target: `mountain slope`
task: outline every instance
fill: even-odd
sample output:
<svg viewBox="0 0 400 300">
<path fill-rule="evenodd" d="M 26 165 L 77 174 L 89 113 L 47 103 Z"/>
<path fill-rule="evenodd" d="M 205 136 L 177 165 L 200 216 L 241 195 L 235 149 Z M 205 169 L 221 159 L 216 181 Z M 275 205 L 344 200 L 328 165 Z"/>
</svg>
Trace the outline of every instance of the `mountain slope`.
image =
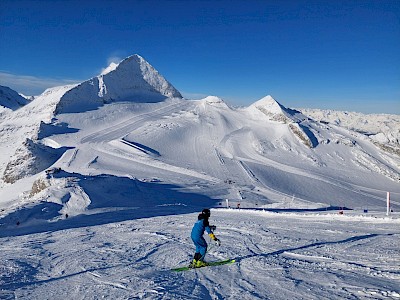
<svg viewBox="0 0 400 300">
<path fill-rule="evenodd" d="M 25 98 L 23 97 L 15 91 L 9 88 L 4 86 L 0 86 L 0 122 L 1 122 L 8 117 L 6 116 L 12 114 L 13 111 L 18 109 L 30 102 Z"/>
<path fill-rule="evenodd" d="M 2 123 L 1 148 L 5 158 L 0 161 L 3 175 L 4 202 L 33 201 L 46 197 L 47 201 L 58 203 L 60 198 L 82 199 L 77 203 L 87 203 L 93 196 L 80 184 L 82 176 L 92 176 L 97 181 L 96 175 L 125 176 L 157 181 L 182 187 L 190 192 L 197 191 L 219 203 L 224 198 L 248 207 L 279 207 L 288 201 L 298 207 L 346 206 L 351 207 L 384 207 L 386 191 L 393 191 L 392 205 L 398 205 L 400 170 L 399 157 L 394 153 L 376 145 L 368 136 L 334 125 L 313 121 L 298 111 L 287 108 L 268 95 L 246 108 L 231 108 L 220 98 L 211 96 L 201 100 L 186 100 L 141 57 L 135 55 L 105 69 L 102 74 L 80 84 L 49 89 L 26 106 L 16 111 Z M 65 170 L 68 181 L 56 180 L 44 172 L 48 168 Z M 16 196 L 11 192 L 19 185 L 25 193 Z M 112 197 L 105 187 L 104 195 L 95 195 L 99 199 Z M 69 211 L 67 200 L 60 211 Z M 23 184 L 27 180 L 31 185 L 36 179 L 35 188 Z M 68 184 L 75 181 L 73 192 Z M 6 133 L 14 135 L 12 141 Z M 125 189 L 129 190 L 129 180 Z"/>
<path fill-rule="evenodd" d="M 11 110 L 15 110 L 27 104 L 29 101 L 25 98 L 20 95 L 15 91 L 9 88 L 4 86 L 0 86 L 0 106 L 11 109 Z"/>
<path fill-rule="evenodd" d="M 69 172 L 67 178 L 75 178 L 77 190 L 84 190 L 89 199 L 113 198 L 105 186 L 104 193 L 92 195 L 80 183 L 79 174 L 107 174 L 120 177 L 128 175 L 143 180 L 154 180 L 183 187 L 191 192 L 200 187 L 198 193 L 215 199 L 215 203 L 227 198 L 233 203 L 239 203 L 243 206 L 264 207 L 279 207 L 288 201 L 297 207 L 343 206 L 360 208 L 365 206 L 378 208 L 385 206 L 385 193 L 387 189 L 398 193 L 398 158 L 390 153 L 385 153 L 364 136 L 338 127 L 333 127 L 303 118 L 297 117 L 289 122 L 276 121 L 267 116 L 263 118 L 246 109 L 232 109 L 217 97 L 208 97 L 202 100 L 194 101 L 175 99 L 154 103 L 137 103 L 125 102 L 108 104 L 97 109 L 78 114 L 60 114 L 47 125 L 42 124 L 37 143 L 48 148 L 36 147 L 28 153 L 36 153 L 37 163 L 43 161 L 37 151 L 42 151 L 45 158 L 50 149 L 59 154 L 53 166 Z M 37 173 L 45 190 L 33 197 L 39 199 L 45 196 L 48 200 L 57 202 L 59 198 L 74 194 L 63 182 Z M 313 137 L 313 147 L 306 143 L 300 136 Z M 25 158 L 20 170 L 32 160 Z M 295 133 L 294 126 L 301 129 L 303 133 Z M 63 211 L 68 211 L 68 205 L 63 204 Z M 398 201 L 395 197 L 392 204 L 397 205 Z M 125 189 L 129 191 L 129 180 Z"/>
<path fill-rule="evenodd" d="M 82 83 L 65 93 L 57 105 L 55 112 L 56 114 L 63 113 L 68 113 L 81 112 L 85 110 L 95 109 L 104 104 L 115 101 L 156 102 L 162 101 L 168 98 L 182 98 L 181 94 L 162 76 L 146 61 L 138 55 L 134 55 L 125 59 L 118 64 L 113 63 L 105 70 L 100 75 Z"/>
<path fill-rule="evenodd" d="M 292 110 L 287 108 L 278 102 L 273 98 L 269 95 L 257 101 L 248 107 L 247 110 L 254 115 L 258 115 L 262 118 L 265 118 L 266 115 L 270 120 L 287 123 L 303 120 L 306 118 L 298 111 Z"/>
<path fill-rule="evenodd" d="M 376 114 L 371 114 L 367 115 L 354 112 L 345 112 L 328 110 L 308 109 L 301 109 L 303 113 L 320 122 L 333 124 L 342 127 L 358 132 L 367 136 L 379 147 L 387 151 L 395 153 L 400 156 L 400 115 Z"/>
<path fill-rule="evenodd" d="M 44 151 L 42 155 L 35 150 L 40 149 L 45 149 L 46 145 L 42 146 L 34 145 L 40 143 L 40 139 L 43 138 L 43 129 L 48 123 L 47 131 L 51 132 L 50 126 L 59 133 L 62 126 L 55 124 L 51 125 L 56 116 L 63 113 L 80 113 L 98 108 L 106 103 L 118 101 L 147 102 L 159 102 L 171 97 L 182 98 L 181 94 L 156 71 L 151 65 L 138 55 L 133 55 L 116 64 L 110 66 L 100 75 L 80 84 L 53 88 L 47 90 L 18 112 L 11 114 L 3 124 L 15 137 L 12 141 L 3 144 L 4 148 L 0 148 L 7 155 L 13 155 L 9 161 L 0 161 L 0 172 L 4 173 L 3 180 L 10 184 L 27 175 L 31 175 L 48 168 L 52 164 L 38 164 L 37 161 L 50 161 L 45 158 L 51 149 Z M 32 156 L 32 152 L 36 152 L 36 156 Z M 0 139 L 8 136 L 3 135 Z"/>
</svg>

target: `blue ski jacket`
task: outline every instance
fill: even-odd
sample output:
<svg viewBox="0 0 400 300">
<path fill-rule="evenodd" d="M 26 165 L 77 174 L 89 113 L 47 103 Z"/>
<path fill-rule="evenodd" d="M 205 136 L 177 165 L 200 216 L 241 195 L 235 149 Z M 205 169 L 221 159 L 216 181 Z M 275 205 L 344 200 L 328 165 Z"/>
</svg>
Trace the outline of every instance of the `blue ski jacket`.
<svg viewBox="0 0 400 300">
<path fill-rule="evenodd" d="M 192 240 L 197 240 L 201 239 L 205 231 L 209 234 L 213 233 L 212 232 L 211 228 L 209 226 L 208 220 L 206 219 L 199 219 L 194 225 L 192 230 L 191 235 Z"/>
</svg>

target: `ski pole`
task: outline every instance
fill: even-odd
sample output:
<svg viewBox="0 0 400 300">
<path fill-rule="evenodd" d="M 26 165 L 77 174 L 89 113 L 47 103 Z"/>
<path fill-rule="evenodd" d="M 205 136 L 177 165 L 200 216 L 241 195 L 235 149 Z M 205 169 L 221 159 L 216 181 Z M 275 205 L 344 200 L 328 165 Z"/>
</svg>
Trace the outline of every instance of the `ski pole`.
<svg viewBox="0 0 400 300">
<path fill-rule="evenodd" d="M 215 243 L 212 243 L 212 241 L 210 237 L 209 240 L 210 247 L 207 247 L 206 253 L 213 249 L 214 247 L 215 249 Z"/>
</svg>

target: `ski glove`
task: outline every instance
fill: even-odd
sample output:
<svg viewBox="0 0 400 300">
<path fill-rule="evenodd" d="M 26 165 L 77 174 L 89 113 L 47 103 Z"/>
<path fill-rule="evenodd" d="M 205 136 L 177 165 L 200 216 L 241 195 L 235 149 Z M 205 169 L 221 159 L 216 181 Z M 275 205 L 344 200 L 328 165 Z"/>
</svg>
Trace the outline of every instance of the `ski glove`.
<svg viewBox="0 0 400 300">
<path fill-rule="evenodd" d="M 209 235 L 212 240 L 216 241 L 217 239 L 213 233 L 210 233 Z"/>
<path fill-rule="evenodd" d="M 209 234 L 209 235 L 211 239 L 215 241 L 218 246 L 220 246 L 221 243 L 219 239 L 215 237 L 216 236 L 212 233 Z"/>
</svg>

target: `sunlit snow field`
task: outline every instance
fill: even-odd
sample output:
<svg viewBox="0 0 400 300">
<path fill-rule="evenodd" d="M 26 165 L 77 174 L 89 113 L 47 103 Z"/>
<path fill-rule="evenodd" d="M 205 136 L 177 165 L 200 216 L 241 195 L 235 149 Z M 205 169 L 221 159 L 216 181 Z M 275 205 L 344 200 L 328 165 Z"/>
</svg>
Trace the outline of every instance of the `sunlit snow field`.
<svg viewBox="0 0 400 300">
<path fill-rule="evenodd" d="M 352 212 L 341 215 L 334 213 L 279 213 L 230 209 L 213 209 L 210 223 L 217 226 L 216 234 L 223 243 L 219 248 L 211 243 L 206 259 L 212 261 L 227 258 L 236 258 L 236 264 L 205 268 L 177 273 L 169 269 L 187 264 L 195 250 L 189 237 L 191 227 L 197 217 L 196 213 L 135 219 L 134 212 L 131 220 L 112 222 L 94 226 L 79 225 L 79 220 L 70 219 L 50 228 L 28 228 L 33 233 L 18 235 L 17 229 L 9 236 L 1 238 L 0 277 L 0 299 L 7 299 L 150 299 L 400 299 L 400 253 L 398 249 L 400 238 L 400 219 L 398 214 L 389 218 L 381 214 L 377 215 Z"/>
</svg>

